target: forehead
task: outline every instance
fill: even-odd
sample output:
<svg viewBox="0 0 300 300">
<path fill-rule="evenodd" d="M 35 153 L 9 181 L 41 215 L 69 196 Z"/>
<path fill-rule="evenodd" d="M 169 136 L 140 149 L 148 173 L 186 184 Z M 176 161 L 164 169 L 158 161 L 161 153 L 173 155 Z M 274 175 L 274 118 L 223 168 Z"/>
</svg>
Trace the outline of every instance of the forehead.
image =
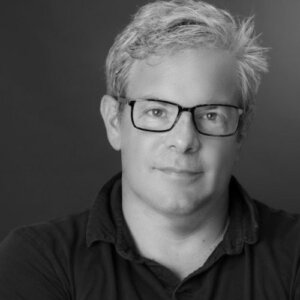
<svg viewBox="0 0 300 300">
<path fill-rule="evenodd" d="M 136 60 L 130 70 L 127 82 L 127 96 L 134 98 L 157 98 L 167 100 L 185 105 L 194 105 L 208 103 L 224 103 L 233 104 L 237 90 L 236 60 L 232 55 L 227 52 L 221 50 L 207 49 L 187 49 L 168 56 L 152 56 L 145 60 Z"/>
</svg>

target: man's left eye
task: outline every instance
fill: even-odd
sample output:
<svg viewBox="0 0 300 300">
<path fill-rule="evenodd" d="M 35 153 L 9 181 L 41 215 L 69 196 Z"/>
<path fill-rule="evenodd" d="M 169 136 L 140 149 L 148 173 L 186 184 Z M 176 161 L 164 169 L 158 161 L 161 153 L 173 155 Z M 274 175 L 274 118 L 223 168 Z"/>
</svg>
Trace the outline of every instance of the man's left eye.
<svg viewBox="0 0 300 300">
<path fill-rule="evenodd" d="M 208 113 L 204 116 L 209 120 L 216 120 L 218 116 L 218 114 L 216 113 L 209 112 L 211 113 Z"/>
</svg>

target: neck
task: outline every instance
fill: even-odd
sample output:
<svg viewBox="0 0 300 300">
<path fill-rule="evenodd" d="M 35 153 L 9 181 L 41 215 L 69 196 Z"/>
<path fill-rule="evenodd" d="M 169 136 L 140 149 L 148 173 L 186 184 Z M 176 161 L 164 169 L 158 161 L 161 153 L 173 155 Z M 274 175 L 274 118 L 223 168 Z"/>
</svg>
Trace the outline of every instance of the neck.
<svg viewBox="0 0 300 300">
<path fill-rule="evenodd" d="M 143 256 L 156 261 L 167 267 L 175 273 L 181 279 L 202 265 L 206 259 L 209 251 L 219 239 L 222 234 L 227 221 L 228 198 L 227 194 L 221 198 L 213 201 L 208 201 L 208 204 L 200 210 L 187 215 L 180 215 L 164 214 L 149 208 L 144 202 L 138 199 L 134 202 L 134 197 L 127 197 L 123 194 L 123 210 L 124 216 L 132 235 L 139 253 Z"/>
</svg>

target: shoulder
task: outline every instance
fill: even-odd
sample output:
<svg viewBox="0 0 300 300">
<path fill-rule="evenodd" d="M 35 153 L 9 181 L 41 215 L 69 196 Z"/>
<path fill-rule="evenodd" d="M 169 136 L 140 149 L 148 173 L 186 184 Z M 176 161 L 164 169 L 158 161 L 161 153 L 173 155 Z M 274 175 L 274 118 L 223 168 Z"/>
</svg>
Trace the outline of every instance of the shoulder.
<svg viewBox="0 0 300 300">
<path fill-rule="evenodd" d="M 86 243 L 85 233 L 88 216 L 88 211 L 51 220 L 46 222 L 25 226 L 17 228 L 10 232 L 0 244 L 0 263 L 4 261 L 9 261 L 14 264 L 18 264 L 18 260 L 21 262 L 35 260 L 39 259 L 44 266 L 57 264 L 61 265 L 68 262 L 68 259 L 75 247 L 79 247 Z"/>
<path fill-rule="evenodd" d="M 295 213 L 290 213 L 283 210 L 277 209 L 272 208 L 258 201 L 254 200 L 255 206 L 257 210 L 260 230 L 262 235 L 266 235 L 270 237 L 274 237 L 281 238 L 284 240 L 292 239 L 296 242 L 300 242 L 300 215 Z M 293 239 L 298 238 L 298 241 Z"/>
<path fill-rule="evenodd" d="M 48 246 L 57 244 L 60 245 L 72 244 L 74 240 L 85 242 L 85 237 L 86 227 L 88 216 L 88 210 L 80 213 L 67 216 L 51 220 L 46 222 L 40 223 L 24 226 L 17 228 L 10 233 L 4 241 L 14 239 L 20 239 L 29 243 L 39 248 L 44 248 L 47 244 Z"/>
<path fill-rule="evenodd" d="M 57 219 L 51 221 L 18 228 L 12 231 L 0 244 L 0 299 L 15 299 L 16 294 L 24 295 L 24 299 L 32 299 L 32 297 L 38 299 L 67 299 L 72 291 L 72 286 L 68 272 L 72 267 L 72 253 L 85 243 L 85 231 L 88 216 L 88 212 L 84 212 L 79 214 Z"/>
<path fill-rule="evenodd" d="M 68 266 L 70 258 L 76 248 L 85 246 L 85 238 L 86 226 L 88 215 L 88 211 L 51 220 L 46 222 L 34 224 L 17 228 L 10 232 L 0 244 L 0 263 L 8 269 L 13 266 L 22 268 L 26 267 L 30 268 L 31 266 L 36 265 L 47 270 L 52 269 L 56 274 L 59 268 L 62 275 L 62 269 Z"/>
<path fill-rule="evenodd" d="M 281 267 L 281 272 L 284 272 L 284 269 L 289 270 L 294 270 L 293 273 L 298 272 L 300 264 L 300 218 L 299 214 L 290 213 L 282 210 L 271 208 L 264 204 L 257 201 L 255 201 L 258 215 L 259 227 L 259 239 L 257 245 L 258 253 L 263 253 L 262 257 L 268 261 L 273 260 L 276 265 Z"/>
<path fill-rule="evenodd" d="M 291 213 L 281 210 L 271 208 L 260 202 L 254 201 L 257 210 L 259 223 L 259 242 L 256 244 L 255 259 L 260 266 L 263 267 L 264 272 L 269 270 L 269 278 L 274 277 L 274 274 L 280 274 L 283 281 L 287 282 L 286 286 L 292 295 L 296 295 L 290 299 L 298 299 L 300 294 L 300 214 Z"/>
</svg>

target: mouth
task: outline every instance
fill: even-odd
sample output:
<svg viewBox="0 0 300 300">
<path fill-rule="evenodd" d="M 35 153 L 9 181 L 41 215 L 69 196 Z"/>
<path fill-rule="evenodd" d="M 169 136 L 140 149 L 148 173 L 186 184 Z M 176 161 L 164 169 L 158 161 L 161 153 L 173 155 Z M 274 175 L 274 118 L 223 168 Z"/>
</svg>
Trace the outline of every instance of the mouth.
<svg viewBox="0 0 300 300">
<path fill-rule="evenodd" d="M 195 179 L 202 175 L 203 175 L 203 171 L 190 169 L 181 168 L 167 167 L 162 167 L 160 168 L 156 168 L 157 170 L 161 172 L 165 175 L 168 175 L 169 177 L 181 179 Z"/>
</svg>

